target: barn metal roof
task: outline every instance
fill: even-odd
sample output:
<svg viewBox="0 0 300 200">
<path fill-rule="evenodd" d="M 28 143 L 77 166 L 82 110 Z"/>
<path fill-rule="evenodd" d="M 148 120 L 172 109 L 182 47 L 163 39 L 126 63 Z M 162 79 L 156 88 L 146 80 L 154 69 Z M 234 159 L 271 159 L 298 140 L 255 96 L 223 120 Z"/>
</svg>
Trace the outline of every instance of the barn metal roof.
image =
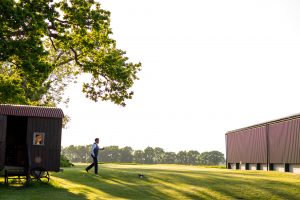
<svg viewBox="0 0 300 200">
<path fill-rule="evenodd" d="M 4 104 L 0 104 L 0 115 L 6 115 L 21 116 L 40 117 L 60 118 L 63 118 L 64 116 L 63 112 L 60 108 L 48 107 L 36 106 L 20 105 Z"/>
<path fill-rule="evenodd" d="M 232 130 L 227 132 L 226 135 L 229 134 L 237 132 L 244 130 L 255 128 L 262 126 L 264 126 L 272 124 L 278 123 L 289 120 L 293 119 L 297 119 L 300 118 L 300 113 L 292 115 L 282 118 L 280 118 L 278 119 L 265 122 L 254 125 L 253 125 L 246 127 L 238 129 Z"/>
</svg>

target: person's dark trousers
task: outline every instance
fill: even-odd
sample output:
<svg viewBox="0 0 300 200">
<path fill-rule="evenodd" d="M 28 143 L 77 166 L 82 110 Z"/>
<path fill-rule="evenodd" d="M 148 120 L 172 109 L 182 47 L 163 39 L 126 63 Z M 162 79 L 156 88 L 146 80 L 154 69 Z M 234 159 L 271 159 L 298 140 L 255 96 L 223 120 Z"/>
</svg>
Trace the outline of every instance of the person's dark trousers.
<svg viewBox="0 0 300 200">
<path fill-rule="evenodd" d="M 93 163 L 86 168 L 87 171 L 91 169 L 93 166 L 95 170 L 95 174 L 98 174 L 98 162 L 97 157 L 92 156 L 93 159 Z"/>
</svg>

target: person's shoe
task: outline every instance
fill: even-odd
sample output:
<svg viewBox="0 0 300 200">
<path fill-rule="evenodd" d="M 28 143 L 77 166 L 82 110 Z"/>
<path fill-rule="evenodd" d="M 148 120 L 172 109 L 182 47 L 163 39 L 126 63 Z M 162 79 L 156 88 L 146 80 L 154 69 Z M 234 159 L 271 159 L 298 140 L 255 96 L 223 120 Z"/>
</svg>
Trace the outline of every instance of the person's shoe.
<svg viewBox="0 0 300 200">
<path fill-rule="evenodd" d="M 88 169 L 87 168 L 85 169 L 88 174 Z"/>
</svg>

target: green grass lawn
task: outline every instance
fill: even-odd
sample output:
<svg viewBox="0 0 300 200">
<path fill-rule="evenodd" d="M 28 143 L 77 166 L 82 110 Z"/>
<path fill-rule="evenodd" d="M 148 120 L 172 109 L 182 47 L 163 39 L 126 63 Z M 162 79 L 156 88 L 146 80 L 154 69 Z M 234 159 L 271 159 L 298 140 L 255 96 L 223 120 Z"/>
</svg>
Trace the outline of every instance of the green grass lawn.
<svg viewBox="0 0 300 200">
<path fill-rule="evenodd" d="M 84 169 L 86 165 L 82 164 L 78 164 L 72 168 L 65 168 L 63 172 L 51 174 L 51 179 L 50 184 L 31 184 L 28 186 L 21 186 L 14 184 L 4 185 L 2 177 L 0 184 L 0 199 L 26 200 L 43 199 L 55 200 L 58 199 L 157 199 L 258 199 L 300 199 L 300 175 L 288 173 L 253 171 L 239 171 L 223 169 L 207 168 L 192 166 L 170 165 L 133 165 L 111 164 L 100 164 L 100 177 L 91 173 L 87 174 Z M 138 178 L 138 173 L 143 173 L 146 177 L 142 179 Z"/>
</svg>

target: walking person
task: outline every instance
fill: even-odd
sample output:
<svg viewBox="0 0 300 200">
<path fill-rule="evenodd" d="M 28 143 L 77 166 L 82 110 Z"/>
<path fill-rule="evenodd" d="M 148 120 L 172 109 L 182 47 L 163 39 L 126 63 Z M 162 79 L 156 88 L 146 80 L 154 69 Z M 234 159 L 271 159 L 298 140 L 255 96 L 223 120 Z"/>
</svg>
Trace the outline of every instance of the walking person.
<svg viewBox="0 0 300 200">
<path fill-rule="evenodd" d="M 93 166 L 95 170 L 95 174 L 98 174 L 98 151 L 100 150 L 104 150 L 104 148 L 99 148 L 98 143 L 99 145 L 99 138 L 97 138 L 96 137 L 95 142 L 92 146 L 91 152 L 91 156 L 93 160 L 93 163 L 89 165 L 86 169 L 87 173 Z"/>
</svg>

